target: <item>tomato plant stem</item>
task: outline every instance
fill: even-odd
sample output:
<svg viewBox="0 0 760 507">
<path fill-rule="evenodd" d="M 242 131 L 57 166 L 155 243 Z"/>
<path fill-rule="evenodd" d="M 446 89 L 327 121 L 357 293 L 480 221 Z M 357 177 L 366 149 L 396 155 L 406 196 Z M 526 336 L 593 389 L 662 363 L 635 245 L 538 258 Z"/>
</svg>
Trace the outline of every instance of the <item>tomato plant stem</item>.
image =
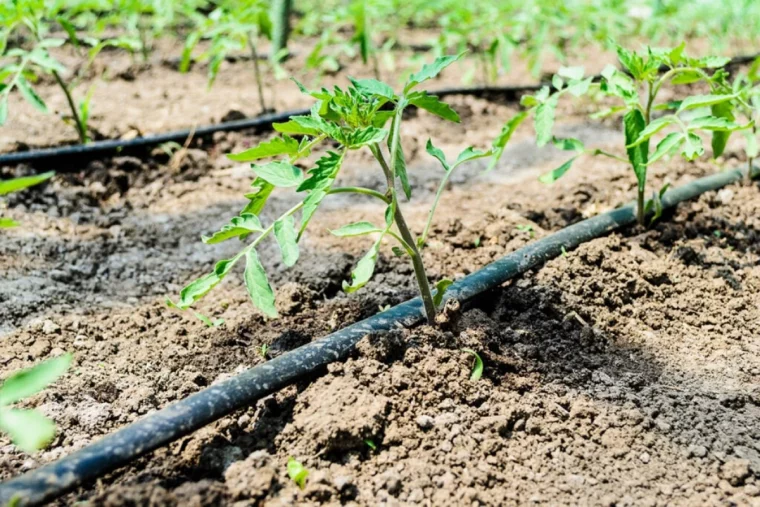
<svg viewBox="0 0 760 507">
<path fill-rule="evenodd" d="M 262 113 L 265 113 L 267 110 L 265 103 L 261 76 L 258 58 L 258 54 L 255 43 L 253 38 L 249 33 L 248 38 L 248 44 L 250 48 L 254 67 L 255 80 L 256 79 L 260 105 Z"/>
<path fill-rule="evenodd" d="M 425 313 L 429 324 L 434 324 L 437 311 L 434 302 L 428 279 L 425 270 L 421 255 L 417 246 L 417 241 L 410 230 L 403 215 L 396 197 L 396 193 L 393 190 L 395 186 L 395 179 L 392 171 L 385 160 L 378 144 L 371 145 L 371 151 L 380 164 L 386 177 L 389 192 L 393 195 L 394 221 L 404 242 L 408 247 L 407 251 L 410 256 L 414 270 L 421 298 L 423 302 Z"/>
<path fill-rule="evenodd" d="M 79 135 L 80 141 L 82 144 L 86 144 L 88 140 L 86 127 L 84 125 L 75 105 L 73 98 L 66 84 L 57 71 L 53 70 L 52 73 L 56 81 L 63 91 L 65 95 L 74 119 L 76 128 Z"/>
</svg>

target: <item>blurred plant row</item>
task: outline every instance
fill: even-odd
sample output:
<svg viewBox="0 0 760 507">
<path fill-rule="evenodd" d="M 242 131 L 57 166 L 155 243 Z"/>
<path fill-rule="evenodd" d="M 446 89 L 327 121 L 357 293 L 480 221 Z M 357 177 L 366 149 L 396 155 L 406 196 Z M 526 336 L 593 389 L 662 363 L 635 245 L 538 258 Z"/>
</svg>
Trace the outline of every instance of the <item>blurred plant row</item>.
<svg viewBox="0 0 760 507">
<path fill-rule="evenodd" d="M 269 110 L 263 91 L 265 79 L 287 77 L 280 64 L 289 55 L 288 36 L 307 41 L 296 50 L 303 52 L 306 70 L 319 74 L 336 72 L 353 59 L 361 59 L 378 80 L 387 72 L 407 76 L 398 70 L 415 68 L 430 57 L 465 52 L 475 61 L 461 77 L 464 84 L 475 81 L 491 83 L 510 70 L 516 58 L 527 63 L 532 78 L 539 78 L 549 58 L 564 64 L 570 54 L 575 58 L 613 49 L 611 39 L 627 45 L 642 40 L 653 46 L 697 39 L 708 45 L 710 52 L 739 53 L 760 36 L 760 1 L 740 0 L 734 2 L 658 0 L 502 0 L 471 2 L 448 0 L 272 0 L 37 0 L 7 0 L 0 7 L 0 126 L 8 115 L 8 98 L 14 90 L 43 113 L 50 109 L 34 87 L 48 76 L 63 90 L 68 108 L 62 119 L 76 128 L 81 143 L 87 142 L 92 134 L 88 124 L 93 87 L 76 90 L 85 80 L 94 60 L 103 50 L 115 48 L 131 53 L 136 64 L 149 59 L 160 38 L 178 39 L 178 68 L 185 72 L 195 63 L 206 64 L 211 86 L 225 58 L 251 59 L 262 112 Z M 67 59 L 68 66 L 61 61 L 59 47 L 69 45 L 79 59 Z"/>
</svg>

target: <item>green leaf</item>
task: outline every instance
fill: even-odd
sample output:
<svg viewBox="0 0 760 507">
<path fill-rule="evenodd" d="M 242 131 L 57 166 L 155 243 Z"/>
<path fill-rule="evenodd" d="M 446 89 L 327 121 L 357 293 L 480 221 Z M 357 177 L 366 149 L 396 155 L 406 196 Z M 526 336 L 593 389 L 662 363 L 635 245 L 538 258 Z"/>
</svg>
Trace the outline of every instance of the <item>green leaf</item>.
<svg viewBox="0 0 760 507">
<path fill-rule="evenodd" d="M 434 306 L 439 307 L 443 301 L 443 298 L 447 289 L 455 282 L 449 279 L 443 279 L 435 284 L 436 291 L 433 297 Z"/>
<path fill-rule="evenodd" d="M 309 195 L 304 200 L 304 205 L 302 213 L 301 226 L 299 233 L 299 237 L 303 233 L 317 208 L 333 183 L 340 169 L 345 154 L 345 150 L 340 154 L 329 151 L 324 156 L 317 160 L 315 168 L 309 171 L 309 177 L 298 187 L 297 192 L 310 191 Z"/>
<path fill-rule="evenodd" d="M 667 135 L 663 140 L 659 142 L 654 152 L 646 164 L 650 165 L 664 156 L 675 151 L 684 139 L 685 135 L 683 132 L 674 132 Z"/>
<path fill-rule="evenodd" d="M 487 151 L 481 151 L 476 149 L 472 147 L 467 147 L 458 155 L 457 159 L 452 167 L 456 167 L 466 162 L 473 160 L 490 156 L 493 152 L 491 150 Z"/>
<path fill-rule="evenodd" d="M 552 141 L 555 147 L 565 151 L 570 151 L 583 152 L 585 148 L 584 144 L 579 140 L 572 138 L 560 138 L 554 137 Z"/>
<path fill-rule="evenodd" d="M 272 288 L 268 281 L 266 273 L 258 258 L 256 250 L 252 248 L 246 253 L 246 266 L 244 274 L 245 283 L 250 297 L 254 305 L 269 317 L 274 318 L 279 317 L 275 307 L 275 296 Z"/>
<path fill-rule="evenodd" d="M 230 223 L 223 226 L 221 230 L 208 237 L 203 235 L 202 240 L 205 244 L 215 244 L 220 243 L 229 239 L 242 236 L 246 236 L 253 232 L 262 232 L 263 228 L 257 216 L 252 213 L 242 213 L 241 215 L 231 219 Z"/>
<path fill-rule="evenodd" d="M 7 95 L 2 95 L 4 96 L 0 96 L 0 127 L 6 123 L 8 115 L 8 106 Z"/>
<path fill-rule="evenodd" d="M 528 117 L 529 113 L 526 111 L 522 111 L 510 119 L 502 128 L 501 132 L 494 140 L 492 144 L 493 150 L 493 155 L 491 161 L 487 167 L 486 171 L 492 170 L 502 155 L 506 146 L 516 130 L 524 121 Z"/>
<path fill-rule="evenodd" d="M 348 77 L 355 88 L 366 95 L 375 95 L 390 100 L 394 100 L 396 97 L 393 90 L 389 85 L 374 79 L 356 79 Z"/>
<path fill-rule="evenodd" d="M 446 160 L 444 153 L 438 148 L 433 145 L 431 139 L 427 139 L 426 148 L 427 153 L 436 158 L 447 172 L 450 170 L 450 167 Z"/>
<path fill-rule="evenodd" d="M 253 191 L 244 195 L 250 201 L 241 212 L 241 215 L 248 213 L 259 215 L 266 203 L 275 186 L 258 176 L 251 184 Z"/>
<path fill-rule="evenodd" d="M 314 136 L 318 135 L 320 131 L 318 129 L 305 127 L 298 123 L 298 122 L 291 119 L 290 121 L 279 123 L 273 123 L 272 125 L 275 131 L 286 134 L 301 135 L 309 135 Z"/>
<path fill-rule="evenodd" d="M 635 146 L 627 148 L 628 157 L 637 178 L 639 191 L 643 191 L 645 187 L 648 156 L 649 150 L 649 141 L 647 140 Z M 640 137 L 646 126 L 644 117 L 640 110 L 635 109 L 628 112 L 624 117 L 624 125 L 626 146 L 632 145 Z"/>
<path fill-rule="evenodd" d="M 276 187 L 291 187 L 299 185 L 303 182 L 304 178 L 302 170 L 286 161 L 274 161 L 262 165 L 254 164 L 253 169 L 259 177 L 270 183 Z"/>
<path fill-rule="evenodd" d="M 47 360 L 30 368 L 19 371 L 10 376 L 0 387 L 0 407 L 11 404 L 28 397 L 40 391 L 53 382 L 64 373 L 69 366 L 72 358 L 71 354 L 65 354 L 58 357 Z"/>
<path fill-rule="evenodd" d="M 361 221 L 346 225 L 334 230 L 329 231 L 334 235 L 340 237 L 351 237 L 364 235 L 384 231 L 371 223 L 366 221 Z"/>
<path fill-rule="evenodd" d="M 671 81 L 672 84 L 678 85 L 689 84 L 697 82 L 703 79 L 703 73 L 693 70 L 681 72 L 675 75 Z"/>
<path fill-rule="evenodd" d="M 565 174 L 571 167 L 574 161 L 578 157 L 573 157 L 567 161 L 557 168 L 551 171 L 540 176 L 538 179 L 541 183 L 550 184 L 557 180 Z"/>
<path fill-rule="evenodd" d="M 209 327 L 218 327 L 224 323 L 224 319 L 217 319 L 212 321 L 209 317 L 202 314 L 198 312 L 193 312 L 196 317 Z"/>
<path fill-rule="evenodd" d="M 44 447 L 50 443 L 55 435 L 55 424 L 36 410 L 23 410 L 12 409 L 0 411 L 0 430 L 8 434 L 17 447 L 27 453 L 31 453 Z"/>
<path fill-rule="evenodd" d="M 448 104 L 442 101 L 436 96 L 427 94 L 427 92 L 415 92 L 414 94 L 410 95 L 408 99 L 410 104 L 414 105 L 446 120 L 458 123 L 460 122 L 460 118 L 457 112 Z"/>
<path fill-rule="evenodd" d="M 564 80 L 557 74 L 555 74 L 552 78 L 552 85 L 554 89 L 558 91 L 562 89 L 564 85 Z"/>
<path fill-rule="evenodd" d="M 436 77 L 440 72 L 463 56 L 464 52 L 455 56 L 451 55 L 447 56 L 439 57 L 432 63 L 423 65 L 421 70 L 411 75 L 404 89 L 404 93 L 406 94 L 416 86 L 428 80 Z"/>
<path fill-rule="evenodd" d="M 301 463 L 297 461 L 292 457 L 290 457 L 287 464 L 287 471 L 290 478 L 300 489 L 304 489 L 309 472 Z"/>
<path fill-rule="evenodd" d="M 10 228 L 17 227 L 20 223 L 12 219 L 1 217 L 0 218 L 0 229 L 5 228 Z"/>
<path fill-rule="evenodd" d="M 299 248 L 297 242 L 297 232 L 295 226 L 295 221 L 292 215 L 288 215 L 274 222 L 274 234 L 281 251 L 284 264 L 289 267 L 294 265 L 298 259 L 299 255 Z"/>
<path fill-rule="evenodd" d="M 287 135 L 281 137 L 276 137 L 269 141 L 261 143 L 258 145 L 242 152 L 227 155 L 228 159 L 238 162 L 247 162 L 267 157 L 283 155 L 293 155 L 298 153 L 299 142 Z"/>
<path fill-rule="evenodd" d="M 379 251 L 381 237 L 373 245 L 357 264 L 351 274 L 351 284 L 343 280 L 343 290 L 347 293 L 352 293 L 360 289 L 369 281 L 373 274 Z"/>
<path fill-rule="evenodd" d="M 20 75 L 16 81 L 16 85 L 24 98 L 38 110 L 44 113 L 48 113 L 48 109 L 45 103 L 33 89 L 27 80 Z"/>
<path fill-rule="evenodd" d="M 398 138 L 398 143 L 395 160 L 391 160 L 391 165 L 395 176 L 398 177 L 401 182 L 404 193 L 408 200 L 411 198 L 412 190 L 408 179 L 407 168 L 400 137 L 399 133 L 394 131 L 395 126 L 400 123 L 400 113 L 397 109 L 396 115 L 394 115 L 394 121 L 391 125 L 391 130 L 387 139 L 387 143 L 390 154 L 393 152 L 392 147 L 394 137 Z"/>
<path fill-rule="evenodd" d="M 658 132 L 677 121 L 673 115 L 668 115 L 651 121 L 641 132 L 638 138 L 626 147 L 629 148 L 637 146 L 645 142 Z"/>
<path fill-rule="evenodd" d="M 753 158 L 757 157 L 760 152 L 760 148 L 758 145 L 757 137 L 753 132 L 749 131 L 744 131 L 743 135 L 744 134 L 746 142 L 745 151 L 748 158 Z"/>
<path fill-rule="evenodd" d="M 746 127 L 735 123 L 726 117 L 721 117 L 709 115 L 697 118 L 696 118 L 689 122 L 688 127 L 688 131 L 699 130 L 717 131 L 726 133 L 742 129 Z M 728 103 L 724 103 L 712 107 L 714 108 L 726 105 Z M 730 115 L 730 108 L 728 111 Z"/>
<path fill-rule="evenodd" d="M 4 195 L 24 189 L 43 182 L 54 176 L 55 172 L 51 171 L 37 175 L 0 181 L 0 195 Z"/>
<path fill-rule="evenodd" d="M 691 59 L 690 63 L 695 66 L 706 68 L 719 68 L 724 67 L 732 60 L 728 57 L 712 56 L 707 56 L 701 58 L 695 59 Z"/>
<path fill-rule="evenodd" d="M 686 137 L 682 147 L 682 155 L 689 160 L 693 160 L 703 155 L 704 153 L 704 149 L 701 138 L 695 134 L 690 132 Z"/>
<path fill-rule="evenodd" d="M 538 146 L 540 147 L 545 145 L 552 140 L 552 130 L 554 122 L 554 115 L 557 102 L 556 96 L 548 100 L 537 107 L 535 115 L 535 121 L 536 141 Z"/>
<path fill-rule="evenodd" d="M 59 16 L 55 19 L 62 27 L 67 34 L 69 38 L 69 40 L 75 48 L 79 48 L 79 39 L 76 32 L 76 28 L 71 22 L 64 18 Z"/>
<path fill-rule="evenodd" d="M 566 79 L 575 81 L 583 79 L 585 70 L 583 66 L 579 66 L 567 67 L 561 66 L 556 74 Z"/>
<path fill-rule="evenodd" d="M 568 84 L 567 91 L 577 98 L 587 93 L 593 81 L 593 76 L 588 77 L 588 78 L 577 81 L 572 81 Z"/>
<path fill-rule="evenodd" d="M 478 353 L 471 349 L 467 348 L 460 349 L 465 352 L 474 356 L 474 362 L 472 371 L 470 379 L 472 381 L 478 381 L 482 376 L 484 368 L 483 362 Z"/>
<path fill-rule="evenodd" d="M 734 99 L 736 95 L 730 94 L 711 94 L 709 95 L 697 95 L 688 97 L 682 101 L 677 113 L 687 110 L 719 104 Z"/>
<path fill-rule="evenodd" d="M 382 142 L 388 134 L 387 130 L 370 126 L 360 129 L 354 130 L 347 135 L 345 140 L 348 147 L 352 149 L 355 149 L 372 144 Z"/>
<path fill-rule="evenodd" d="M 730 131 L 719 131 L 717 130 L 712 133 L 711 145 L 713 152 L 713 158 L 719 157 L 724 151 L 731 133 Z M 730 102 L 725 102 L 711 106 L 711 112 L 716 117 L 726 121 L 731 122 L 735 119 Z"/>
<path fill-rule="evenodd" d="M 187 309 L 196 301 L 202 297 L 215 287 L 226 275 L 238 259 L 220 260 L 215 266 L 214 271 L 192 282 L 182 289 L 180 293 L 180 298 L 177 303 L 167 300 L 170 306 L 183 310 Z"/>
</svg>

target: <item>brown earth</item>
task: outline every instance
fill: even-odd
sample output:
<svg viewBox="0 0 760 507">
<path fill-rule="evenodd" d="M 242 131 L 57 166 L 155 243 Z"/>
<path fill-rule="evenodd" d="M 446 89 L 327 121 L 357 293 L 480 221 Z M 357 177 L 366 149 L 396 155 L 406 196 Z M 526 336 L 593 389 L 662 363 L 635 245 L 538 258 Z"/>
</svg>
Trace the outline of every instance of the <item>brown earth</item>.
<svg viewBox="0 0 760 507">
<path fill-rule="evenodd" d="M 758 186 L 736 185 L 680 206 L 648 231 L 631 228 L 590 242 L 518 278 L 459 311 L 452 309 L 448 331 L 423 326 L 367 337 L 349 360 L 207 427 L 59 500 L 61 506 L 84 500 L 94 505 L 345 504 L 513 505 L 529 503 L 603 505 L 760 505 L 760 394 Z M 284 318 L 268 322 L 252 308 L 237 273 L 197 306 L 201 313 L 226 320 L 220 328 L 208 328 L 190 314 L 168 310 L 162 300 L 239 248 L 239 244 L 201 245 L 199 235 L 217 229 L 240 209 L 251 172 L 221 156 L 261 140 L 252 134 L 224 134 L 172 161 L 158 153 L 147 159 L 120 157 L 99 161 L 9 199 L 7 214 L 25 225 L 4 234 L 0 249 L 0 359 L 3 375 L 65 351 L 74 351 L 74 366 L 58 383 L 26 402 L 56 419 L 60 432 L 49 449 L 28 457 L 0 436 L 0 479 L 8 478 L 65 455 L 138 418 L 243 369 L 261 363 L 260 346 L 267 343 L 272 357 L 415 295 L 411 268 L 383 248 L 374 280 L 358 293 L 346 296 L 339 287 L 370 241 L 333 238 L 326 230 L 349 222 L 382 217 L 382 208 L 361 198 L 333 198 L 318 214 L 302 244 L 301 261 L 286 271 L 271 243 L 261 251 Z M 442 203 L 425 257 L 431 278 L 460 277 L 536 238 L 630 200 L 636 181 L 623 164 L 583 157 L 566 177 L 551 187 L 542 186 L 535 177 L 563 160 L 562 152 L 534 149 L 528 127 L 518 134 L 496 170 L 483 176 L 479 162 L 461 169 Z M 422 224 L 441 171 L 423 149 L 428 136 L 451 157 L 470 143 L 485 148 L 514 108 L 462 96 L 451 100 L 464 121 L 455 127 L 421 113 L 408 119 L 403 131 L 416 195 L 404 208 L 411 224 Z M 571 114 L 558 129 L 619 153 L 620 137 L 616 123 L 590 124 Z M 654 166 L 650 188 L 681 184 L 717 170 L 712 164 L 674 162 Z M 343 169 L 341 183 L 381 188 L 382 179 L 368 157 L 357 153 Z M 289 480 L 284 466 L 291 455 L 311 470 L 303 492 Z M 291 192 L 275 195 L 263 217 L 270 220 L 295 202 Z M 479 382 L 469 381 L 472 359 L 462 348 L 478 350 L 486 365 Z M 723 163 L 736 164 L 740 156 L 729 155 Z"/>
</svg>

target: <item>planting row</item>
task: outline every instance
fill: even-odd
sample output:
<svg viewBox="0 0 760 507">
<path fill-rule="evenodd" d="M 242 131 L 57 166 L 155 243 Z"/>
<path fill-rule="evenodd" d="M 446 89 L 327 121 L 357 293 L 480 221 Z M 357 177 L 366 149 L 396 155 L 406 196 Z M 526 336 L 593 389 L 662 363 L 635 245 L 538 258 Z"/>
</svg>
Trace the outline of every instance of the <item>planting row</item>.
<svg viewBox="0 0 760 507">
<path fill-rule="evenodd" d="M 532 75 L 539 78 L 548 57 L 562 62 L 585 51 L 614 51 L 613 39 L 621 41 L 645 40 L 668 43 L 686 38 L 708 41 L 713 49 L 741 52 L 738 42 L 757 35 L 758 6 L 752 2 L 739 2 L 718 8 L 710 1 L 687 7 L 677 2 L 655 2 L 654 8 L 645 2 L 632 6 L 624 2 L 573 0 L 558 8 L 553 1 L 543 0 L 527 3 L 508 0 L 462 5 L 444 0 L 402 3 L 361 0 L 330 2 L 239 2 L 224 0 L 182 0 L 67 1 L 19 0 L 0 5 L 0 124 L 7 119 L 9 97 L 22 97 L 44 114 L 50 109 L 36 87 L 43 76 L 50 76 L 65 96 L 68 112 L 62 119 L 74 127 L 82 144 L 93 137 L 89 123 L 94 85 L 83 86 L 102 50 L 128 51 L 136 62 L 148 59 L 159 38 L 172 36 L 181 42 L 176 55 L 180 71 L 187 71 L 193 63 L 204 63 L 208 69 L 208 86 L 212 86 L 223 62 L 230 57 L 249 59 L 258 94 L 259 109 L 264 113 L 272 107 L 263 94 L 264 82 L 286 79 L 283 63 L 289 54 L 287 42 L 289 31 L 313 41 L 304 60 L 306 69 L 319 74 L 337 72 L 345 62 L 359 57 L 378 80 L 383 73 L 408 76 L 408 68 L 418 66 L 420 55 L 399 63 L 396 49 L 408 47 L 397 27 L 410 27 L 410 39 L 422 33 L 422 45 L 437 56 L 467 51 L 475 63 L 461 78 L 466 84 L 477 78 L 490 83 L 509 71 L 515 57 L 527 62 Z M 59 56 L 64 45 L 77 55 L 76 64 L 64 65 Z"/>
</svg>

